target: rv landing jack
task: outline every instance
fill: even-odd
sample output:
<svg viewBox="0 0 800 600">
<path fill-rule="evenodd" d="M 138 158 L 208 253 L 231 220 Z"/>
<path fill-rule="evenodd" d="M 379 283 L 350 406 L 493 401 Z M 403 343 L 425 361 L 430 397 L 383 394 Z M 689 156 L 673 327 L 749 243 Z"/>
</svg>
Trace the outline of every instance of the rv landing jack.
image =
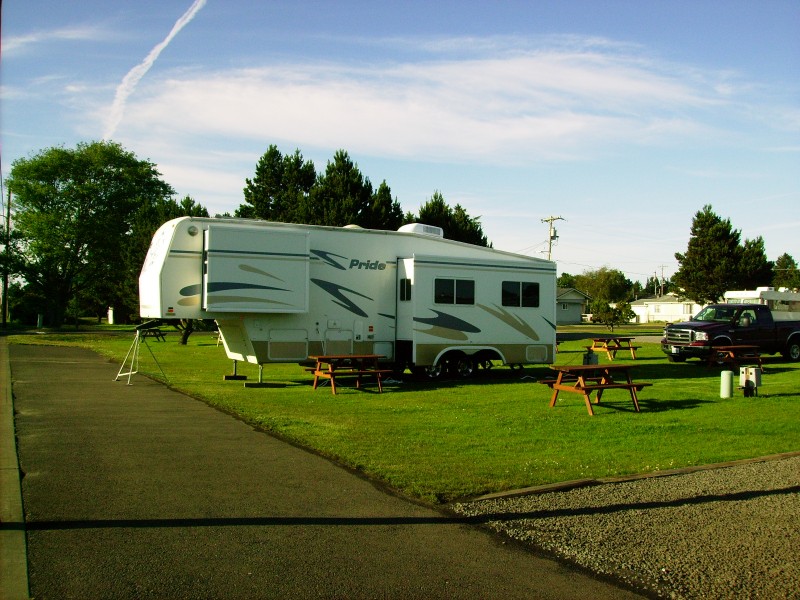
<svg viewBox="0 0 800 600">
<path fill-rule="evenodd" d="M 248 376 L 244 375 L 237 375 L 237 360 L 233 360 L 233 373 L 229 375 L 226 375 L 222 378 L 225 380 L 246 380 Z"/>
<path fill-rule="evenodd" d="M 259 363 L 259 373 L 258 382 L 246 382 L 242 385 L 247 388 L 268 387 L 270 384 L 263 382 L 263 365 Z"/>
</svg>

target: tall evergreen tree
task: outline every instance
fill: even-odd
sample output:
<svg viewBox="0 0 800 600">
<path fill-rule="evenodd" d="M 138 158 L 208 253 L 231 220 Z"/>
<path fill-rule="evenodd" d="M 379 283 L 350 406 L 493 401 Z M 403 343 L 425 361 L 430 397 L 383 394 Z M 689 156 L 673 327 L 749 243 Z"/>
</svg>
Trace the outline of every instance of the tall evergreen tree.
<svg viewBox="0 0 800 600">
<path fill-rule="evenodd" d="M 411 222 L 417 220 L 422 223 L 443 228 L 445 238 L 486 247 L 492 247 L 484 234 L 478 217 L 470 217 L 464 208 L 457 204 L 453 209 L 446 202 L 441 192 L 437 190 L 429 200 L 421 207 L 418 215 L 406 215 L 406 221 Z"/>
<path fill-rule="evenodd" d="M 776 288 L 785 287 L 791 289 L 800 289 L 800 270 L 798 270 L 798 265 L 791 255 L 784 253 L 775 261 L 774 268 L 774 274 L 772 284 Z"/>
<path fill-rule="evenodd" d="M 735 289 L 755 289 L 762 286 L 769 286 L 773 278 L 773 269 L 774 263 L 767 260 L 763 238 L 760 236 L 753 240 L 746 239 L 742 247 L 742 253 L 739 268 L 739 278 Z"/>
<path fill-rule="evenodd" d="M 700 304 L 715 302 L 722 298 L 726 290 L 751 289 L 769 285 L 773 277 L 773 265 L 766 257 L 763 238 L 741 241 L 741 231 L 733 229 L 729 219 L 723 219 L 714 213 L 709 204 L 695 215 L 691 230 L 691 235 L 686 253 L 676 253 L 675 257 L 681 264 L 672 281 L 675 286 L 682 288 L 687 296 Z"/>
<path fill-rule="evenodd" d="M 338 150 L 335 154 L 333 160 L 328 162 L 325 173 L 317 178 L 316 184 L 302 210 L 302 222 L 309 224 L 340 226 L 351 224 L 364 226 L 370 224 L 373 189 L 370 180 L 364 176 L 345 150 Z"/>
<path fill-rule="evenodd" d="M 403 213 L 400 205 L 397 199 L 392 199 L 391 190 L 385 180 L 384 180 L 373 195 L 369 210 L 360 224 L 361 226 L 374 229 L 395 230 L 399 228 L 403 223 Z"/>
<path fill-rule="evenodd" d="M 271 145 L 259 159 L 253 179 L 246 179 L 246 185 L 243 191 L 245 202 L 235 211 L 236 217 L 255 218 L 281 222 L 303 222 L 300 214 L 316 181 L 316 172 L 312 162 L 304 160 L 299 150 L 295 150 L 294 154 L 284 156 L 275 145 Z"/>
<path fill-rule="evenodd" d="M 740 232 L 733 229 L 730 220 L 721 218 L 713 212 L 711 205 L 705 205 L 702 210 L 697 212 L 693 220 L 687 252 L 674 254 L 680 265 L 673 277 L 673 283 L 683 290 L 688 297 L 700 304 L 715 302 L 722 298 L 726 290 L 736 289 L 739 281 L 741 260 L 743 251 L 740 245 Z"/>
</svg>

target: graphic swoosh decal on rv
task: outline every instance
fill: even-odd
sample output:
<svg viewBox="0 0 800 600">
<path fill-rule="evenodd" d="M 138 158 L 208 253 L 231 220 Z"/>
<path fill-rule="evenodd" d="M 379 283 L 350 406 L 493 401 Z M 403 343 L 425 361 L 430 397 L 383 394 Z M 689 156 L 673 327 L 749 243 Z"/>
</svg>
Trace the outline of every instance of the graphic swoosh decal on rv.
<svg viewBox="0 0 800 600">
<path fill-rule="evenodd" d="M 310 252 L 315 255 L 329 265 L 340 270 L 346 270 L 346 267 L 334 260 L 333 256 L 340 258 L 344 260 L 348 260 L 345 256 L 337 255 L 327 251 L 311 249 Z"/>
<path fill-rule="evenodd" d="M 481 330 L 473 325 L 452 315 L 431 309 L 437 316 L 429 318 L 413 317 L 415 322 L 431 326 L 429 330 L 416 329 L 421 333 L 452 340 L 464 340 L 468 339 L 466 333 L 479 333 Z"/>
<path fill-rule="evenodd" d="M 231 290 L 258 289 L 265 290 L 290 291 L 286 289 L 272 286 L 234 282 L 210 282 L 207 286 L 207 293 Z M 201 294 L 202 284 L 194 284 L 183 288 L 179 292 L 180 295 L 185 297 L 197 295 Z"/>
<path fill-rule="evenodd" d="M 512 314 L 506 310 L 496 305 L 494 309 L 484 305 L 477 304 L 478 307 L 491 314 L 517 331 L 527 336 L 533 340 L 539 340 L 540 338 L 534 329 L 527 323 L 520 318 Z"/>
<path fill-rule="evenodd" d="M 363 294 L 335 283 L 313 278 L 309 280 L 318 286 L 334 298 L 334 303 L 359 316 L 366 318 L 369 315 L 342 292 L 346 292 L 368 300 L 372 301 L 373 299 Z"/>
</svg>

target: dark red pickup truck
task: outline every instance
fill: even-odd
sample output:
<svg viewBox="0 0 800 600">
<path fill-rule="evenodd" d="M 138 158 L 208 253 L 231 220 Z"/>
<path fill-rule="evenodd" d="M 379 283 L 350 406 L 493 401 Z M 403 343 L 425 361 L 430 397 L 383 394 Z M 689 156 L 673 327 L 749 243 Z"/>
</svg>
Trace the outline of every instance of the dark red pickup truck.
<svg viewBox="0 0 800 600">
<path fill-rule="evenodd" d="M 735 345 L 758 345 L 760 353 L 769 354 L 781 353 L 788 359 L 794 361 L 800 360 L 800 320 L 788 320 L 798 314 L 774 312 L 766 305 L 754 304 L 716 304 L 707 306 L 688 322 L 670 324 L 666 326 L 661 344 L 663 351 L 672 362 L 682 362 L 689 358 L 707 359 L 711 352 L 712 346 Z"/>
</svg>

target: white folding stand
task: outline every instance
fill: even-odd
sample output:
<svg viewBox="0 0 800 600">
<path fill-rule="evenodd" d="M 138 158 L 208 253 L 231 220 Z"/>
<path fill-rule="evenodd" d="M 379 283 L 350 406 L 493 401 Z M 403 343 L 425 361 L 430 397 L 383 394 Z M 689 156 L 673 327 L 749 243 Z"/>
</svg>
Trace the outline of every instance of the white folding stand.
<svg viewBox="0 0 800 600">
<path fill-rule="evenodd" d="M 127 376 L 127 385 L 132 385 L 131 380 L 131 376 L 139 372 L 139 358 L 141 342 L 144 340 L 144 344 L 150 353 L 159 369 L 166 382 L 168 379 L 151 349 L 147 343 L 146 339 L 141 335 L 141 331 L 137 329 L 135 335 L 133 342 L 127 354 L 115 379 L 116 382 L 122 377 Z M 130 367 L 127 372 L 123 372 L 129 359 L 130 357 Z"/>
</svg>

